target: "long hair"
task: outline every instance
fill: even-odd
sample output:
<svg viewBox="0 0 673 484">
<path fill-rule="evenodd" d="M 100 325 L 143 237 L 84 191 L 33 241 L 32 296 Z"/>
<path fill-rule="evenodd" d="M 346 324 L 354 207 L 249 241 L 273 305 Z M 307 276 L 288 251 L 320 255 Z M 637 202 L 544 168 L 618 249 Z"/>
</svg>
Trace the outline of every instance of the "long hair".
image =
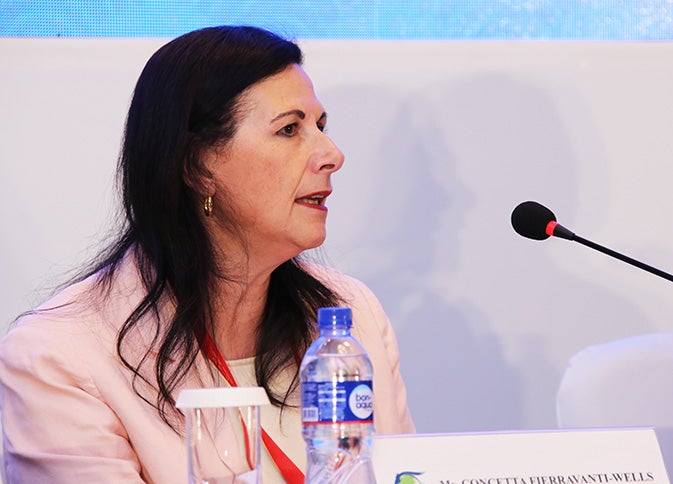
<svg viewBox="0 0 673 484">
<path fill-rule="evenodd" d="M 130 252 L 140 272 L 146 294 L 121 327 L 117 341 L 117 352 L 123 363 L 133 374 L 133 384 L 138 395 L 157 408 L 162 419 L 172 427 L 168 414 L 174 403 L 173 392 L 194 364 L 200 350 L 200 339 L 213 325 L 212 289 L 214 279 L 224 277 L 215 261 L 214 250 L 200 215 L 202 198 L 186 182 L 185 177 L 200 171 L 200 155 L 209 147 L 226 145 L 236 131 L 236 117 L 241 94 L 251 85 L 302 61 L 302 52 L 296 44 L 260 28 L 223 26 L 201 29 L 176 38 L 159 49 L 148 61 L 137 82 L 128 114 L 118 166 L 118 178 L 122 192 L 125 221 L 121 234 L 87 274 L 100 273 L 98 287 L 109 286 L 123 258 Z M 287 405 L 287 397 L 297 384 L 297 372 L 290 387 L 283 393 L 275 394 L 271 384 L 275 376 L 305 352 L 312 339 L 312 322 L 319 307 L 337 304 L 339 299 L 336 293 L 306 271 L 297 259 L 290 259 L 271 274 L 268 296 L 257 338 L 255 367 L 257 383 L 266 389 L 273 404 L 283 407 Z M 131 361 L 124 352 L 132 330 L 149 319 L 156 323 L 154 344 L 158 349 L 156 359 L 150 357 L 149 347 L 141 361 Z M 168 321 L 159 321 L 159 302 L 166 295 L 174 302 L 175 312 Z M 156 401 L 151 401 L 137 387 L 139 379 L 157 388 Z M 154 360 L 153 377 L 141 372 L 141 367 Z"/>
</svg>

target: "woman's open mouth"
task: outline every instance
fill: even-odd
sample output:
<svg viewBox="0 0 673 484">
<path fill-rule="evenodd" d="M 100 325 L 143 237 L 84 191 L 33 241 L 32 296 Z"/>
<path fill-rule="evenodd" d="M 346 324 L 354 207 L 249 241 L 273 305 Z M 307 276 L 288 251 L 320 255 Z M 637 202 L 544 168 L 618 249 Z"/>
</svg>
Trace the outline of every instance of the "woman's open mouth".
<svg viewBox="0 0 673 484">
<path fill-rule="evenodd" d="M 329 193 L 321 192 L 298 198 L 294 202 L 325 210 L 328 210 L 324 203 Z"/>
</svg>

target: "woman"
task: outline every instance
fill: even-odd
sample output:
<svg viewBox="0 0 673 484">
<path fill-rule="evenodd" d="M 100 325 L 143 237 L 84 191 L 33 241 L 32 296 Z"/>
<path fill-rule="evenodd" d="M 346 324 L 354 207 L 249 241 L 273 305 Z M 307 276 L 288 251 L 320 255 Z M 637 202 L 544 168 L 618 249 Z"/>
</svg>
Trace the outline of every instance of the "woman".
<svg viewBox="0 0 673 484">
<path fill-rule="evenodd" d="M 375 421 L 377 433 L 413 432 L 398 364 L 399 358 L 394 332 L 374 295 L 361 283 L 331 270 L 298 259 L 302 251 L 321 245 L 325 238 L 326 200 L 331 192 L 330 175 L 342 167 L 344 156 L 324 133 L 327 117 L 304 70 L 299 46 L 266 31 L 250 27 L 217 27 L 191 32 L 166 44 L 150 58 L 137 83 L 127 120 L 119 167 L 126 222 L 119 238 L 81 278 L 38 309 L 24 316 L 0 344 L 0 375 L 6 475 L 9 482 L 125 482 L 186 483 L 184 420 L 173 404 L 181 389 L 235 384 L 264 386 L 274 407 L 263 413 L 262 425 L 288 459 L 278 462 L 263 454 L 264 482 L 300 482 L 305 460 L 298 395 L 297 363 L 316 335 L 315 313 L 322 306 L 347 305 L 353 308 L 354 334 L 366 348 L 374 365 Z"/>
</svg>

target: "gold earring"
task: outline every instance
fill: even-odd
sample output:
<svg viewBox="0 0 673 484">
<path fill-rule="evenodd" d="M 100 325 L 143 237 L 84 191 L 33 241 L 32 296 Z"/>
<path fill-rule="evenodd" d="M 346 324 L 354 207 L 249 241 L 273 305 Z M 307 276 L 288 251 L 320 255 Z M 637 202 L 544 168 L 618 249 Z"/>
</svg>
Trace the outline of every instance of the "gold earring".
<svg viewBox="0 0 673 484">
<path fill-rule="evenodd" d="M 208 217 L 212 214 L 213 206 L 213 200 L 211 195 L 205 197 L 203 206 L 204 212 L 206 217 Z"/>
</svg>

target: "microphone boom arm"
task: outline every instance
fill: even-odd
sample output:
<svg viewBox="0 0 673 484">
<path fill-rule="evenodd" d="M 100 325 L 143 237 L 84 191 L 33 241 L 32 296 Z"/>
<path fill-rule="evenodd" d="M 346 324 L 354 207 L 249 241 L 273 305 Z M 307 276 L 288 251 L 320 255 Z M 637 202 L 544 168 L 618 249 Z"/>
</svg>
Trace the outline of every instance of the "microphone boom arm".
<svg viewBox="0 0 673 484">
<path fill-rule="evenodd" d="M 574 234 L 570 239 L 588 247 L 592 248 L 598 251 L 627 263 L 673 282 L 673 275 L 670 274 L 651 266 L 598 244 Z"/>
</svg>

